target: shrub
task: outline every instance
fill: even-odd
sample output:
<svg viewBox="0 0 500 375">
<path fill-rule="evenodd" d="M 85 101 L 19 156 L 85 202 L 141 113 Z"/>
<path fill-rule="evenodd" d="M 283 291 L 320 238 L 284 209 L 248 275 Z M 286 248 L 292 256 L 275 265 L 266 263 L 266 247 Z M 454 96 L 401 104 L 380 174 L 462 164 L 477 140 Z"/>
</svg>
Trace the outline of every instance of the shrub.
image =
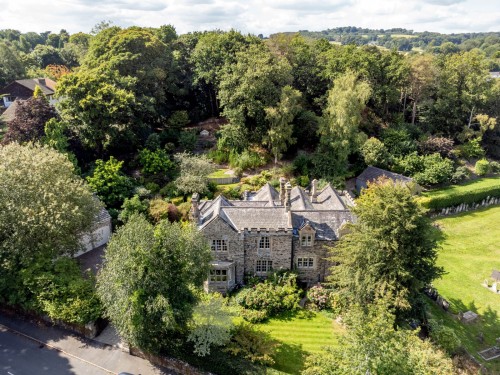
<svg viewBox="0 0 500 375">
<path fill-rule="evenodd" d="M 300 176 L 296 178 L 296 180 L 297 184 L 301 186 L 301 187 L 305 187 L 309 186 L 310 182 L 310 180 L 308 176 Z"/>
<path fill-rule="evenodd" d="M 500 186 L 494 178 L 495 182 L 494 184 L 489 183 L 485 186 L 481 186 L 482 182 L 480 179 L 465 185 L 442 190 L 428 196 L 423 196 L 419 198 L 419 202 L 425 207 L 429 209 L 436 210 L 448 207 L 457 206 L 463 203 L 468 204 L 480 202 L 488 197 L 500 197 Z M 490 182 L 488 178 L 485 182 Z"/>
<path fill-rule="evenodd" d="M 385 145 L 389 151 L 390 154 L 396 156 L 403 156 L 411 153 L 417 150 L 417 145 L 408 130 L 403 128 L 401 129 L 387 128 L 382 132 L 381 140 Z"/>
<path fill-rule="evenodd" d="M 122 210 L 119 215 L 119 220 L 125 223 L 131 217 L 135 214 L 142 214 L 147 212 L 148 208 L 148 204 L 147 200 L 143 202 L 137 194 L 130 198 L 126 198 L 122 206 Z"/>
<path fill-rule="evenodd" d="M 27 300 L 36 299 L 36 302 L 30 302 L 23 305 L 23 307 L 43 312 L 53 319 L 84 325 L 99 318 L 103 314 L 102 306 L 95 292 L 93 277 L 83 278 L 79 267 L 75 259 L 63 257 L 54 261 L 47 259 L 40 259 L 29 267 L 20 271 L 22 283 L 19 287 L 23 294 L 32 295 Z"/>
<path fill-rule="evenodd" d="M 161 146 L 161 139 L 158 133 L 153 133 L 148 136 L 148 137 L 145 144 L 145 147 L 150 150 L 153 151 L 160 148 Z"/>
<path fill-rule="evenodd" d="M 297 287 L 296 280 L 296 274 L 287 272 L 289 273 L 280 273 L 270 274 L 268 279 L 249 288 L 244 289 L 239 293 L 243 293 L 243 297 L 239 297 L 237 300 L 241 306 L 247 309 L 261 311 L 266 313 L 266 317 L 270 317 L 285 311 L 291 311 L 298 308 L 300 300 L 300 291 Z"/>
<path fill-rule="evenodd" d="M 149 215 L 155 223 L 157 223 L 162 220 L 167 218 L 169 205 L 167 202 L 161 199 L 154 199 L 150 201 L 149 210 Z"/>
<path fill-rule="evenodd" d="M 185 125 L 189 124 L 189 117 L 187 111 L 183 110 L 179 111 L 177 111 L 173 112 L 171 116 L 168 120 L 167 122 L 168 126 L 172 128 L 177 129 L 184 127 Z"/>
<path fill-rule="evenodd" d="M 312 157 L 307 154 L 301 153 L 295 158 L 293 162 L 293 166 L 295 174 L 300 175 L 309 175 L 312 170 L 313 166 Z"/>
<path fill-rule="evenodd" d="M 320 285 L 316 285 L 312 287 L 307 291 L 307 297 L 311 303 L 315 306 L 316 309 L 321 310 L 330 308 L 331 304 L 331 300 L 330 299 L 332 295 L 332 290 L 327 289 Z"/>
<path fill-rule="evenodd" d="M 266 159 L 257 152 L 248 150 L 244 150 L 241 154 L 235 152 L 231 152 L 229 156 L 229 163 L 232 168 L 241 168 L 242 170 L 253 169 L 262 166 L 266 164 Z"/>
<path fill-rule="evenodd" d="M 495 161 L 491 161 L 493 162 L 490 162 L 490 170 L 492 173 L 496 173 L 500 172 L 500 163 Z"/>
<path fill-rule="evenodd" d="M 279 345 L 278 341 L 273 340 L 269 334 L 265 332 L 256 329 L 247 323 L 243 322 L 237 326 L 233 336 L 225 350 L 235 356 L 240 356 L 253 362 L 265 365 L 270 365 L 274 364 L 274 360 L 273 356 Z"/>
<path fill-rule="evenodd" d="M 179 195 L 179 191 L 177 189 L 175 182 L 170 182 L 164 186 L 160 189 L 159 193 L 161 196 L 166 198 L 166 197 L 170 198 L 175 197 Z"/>
<path fill-rule="evenodd" d="M 451 178 L 451 180 L 453 183 L 457 183 L 462 181 L 468 179 L 470 175 L 470 172 L 468 168 L 464 166 L 461 166 L 456 169 Z"/>
<path fill-rule="evenodd" d="M 207 154 L 208 158 L 214 162 L 214 163 L 221 164 L 225 163 L 229 161 L 229 155 L 226 151 L 215 149 L 217 150 L 212 150 Z"/>
<path fill-rule="evenodd" d="M 442 325 L 434 320 L 429 320 L 430 337 L 433 342 L 444 350 L 451 355 L 455 354 L 462 344 L 460 340 L 453 329 Z"/>
<path fill-rule="evenodd" d="M 251 323 L 258 323 L 263 321 L 267 319 L 268 315 L 266 310 L 257 310 L 247 309 L 243 308 L 241 311 L 241 316 L 247 321 Z"/>
<path fill-rule="evenodd" d="M 461 157 L 462 156 L 467 159 L 477 158 L 484 157 L 485 153 L 485 152 L 481 145 L 481 139 L 479 138 L 475 138 L 464 144 L 459 147 L 461 153 Z"/>
<path fill-rule="evenodd" d="M 185 130 L 180 132 L 179 139 L 179 145 L 183 151 L 193 151 L 195 148 L 198 138 L 195 132 L 193 131 Z"/>
<path fill-rule="evenodd" d="M 151 194 L 157 194 L 159 192 L 160 188 L 160 187 L 157 183 L 153 182 L 147 182 L 149 183 L 145 184 L 145 188 L 151 192 Z"/>
<path fill-rule="evenodd" d="M 437 153 L 430 155 L 421 156 L 414 152 L 404 157 L 397 158 L 395 164 L 395 169 L 397 172 L 409 175 L 415 179 L 418 184 L 427 185 L 449 182 L 454 171 L 453 162 L 449 159 L 443 158 Z"/>
<path fill-rule="evenodd" d="M 451 157 L 453 153 L 452 154 L 454 143 L 452 139 L 444 137 L 431 136 L 424 140 L 420 142 L 419 147 L 420 151 L 424 154 L 428 154 L 439 153 L 443 157 Z"/>
<path fill-rule="evenodd" d="M 475 165 L 475 171 L 477 175 L 482 176 L 486 175 L 489 171 L 490 167 L 490 163 L 485 159 L 480 159 L 482 160 L 478 160 Z"/>
<path fill-rule="evenodd" d="M 139 161 L 142 166 L 142 172 L 146 175 L 152 176 L 161 174 L 165 175 L 171 170 L 173 169 L 174 165 L 170 159 L 166 151 L 162 149 L 157 149 L 154 151 L 147 149 L 142 149 L 139 154 Z"/>
</svg>

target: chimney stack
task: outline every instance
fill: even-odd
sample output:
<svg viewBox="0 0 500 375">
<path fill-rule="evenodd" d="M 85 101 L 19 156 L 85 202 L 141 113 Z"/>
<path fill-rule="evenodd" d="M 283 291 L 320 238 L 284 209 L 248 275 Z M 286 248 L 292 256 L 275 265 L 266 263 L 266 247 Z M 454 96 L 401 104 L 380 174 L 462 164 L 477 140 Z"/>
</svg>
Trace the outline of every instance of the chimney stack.
<svg viewBox="0 0 500 375">
<path fill-rule="evenodd" d="M 311 195 L 311 199 L 312 203 L 317 203 L 317 182 L 319 182 L 315 179 L 314 178 L 312 182 Z"/>
<path fill-rule="evenodd" d="M 291 182 L 287 182 L 285 186 L 286 193 L 285 202 L 285 209 L 288 213 L 291 209 L 291 193 L 292 187 L 290 183 Z"/>
<path fill-rule="evenodd" d="M 285 197 L 285 189 L 286 179 L 283 177 L 281 177 L 279 181 L 280 185 L 280 189 L 279 193 L 280 203 L 282 205 L 284 205 Z"/>
<path fill-rule="evenodd" d="M 249 191 L 247 190 L 246 189 L 243 193 L 243 199 L 244 201 L 248 201 L 249 199 Z"/>
<path fill-rule="evenodd" d="M 199 209 L 199 195 L 198 193 L 194 193 L 192 196 L 192 207 L 191 214 L 193 221 L 198 222 L 200 214 Z"/>
</svg>

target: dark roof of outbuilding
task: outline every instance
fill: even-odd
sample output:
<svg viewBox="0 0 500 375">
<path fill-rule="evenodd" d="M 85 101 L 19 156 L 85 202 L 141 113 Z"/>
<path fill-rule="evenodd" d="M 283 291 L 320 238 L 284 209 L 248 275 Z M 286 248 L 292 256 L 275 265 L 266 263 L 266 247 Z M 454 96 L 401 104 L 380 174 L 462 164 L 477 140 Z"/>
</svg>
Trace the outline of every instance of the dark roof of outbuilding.
<svg viewBox="0 0 500 375">
<path fill-rule="evenodd" d="M 15 100 L 15 101 L 11 103 L 9 107 L 5 110 L 1 116 L 0 116 L 3 121 L 8 122 L 12 121 L 15 117 L 15 113 L 18 106 L 22 100 Z"/>
<path fill-rule="evenodd" d="M 396 173 L 385 170 L 377 167 L 369 166 L 356 178 L 365 182 L 371 182 L 376 180 L 381 177 L 386 177 L 392 180 L 396 181 L 400 181 L 405 183 L 414 181 L 409 177 Z"/>
<path fill-rule="evenodd" d="M 17 80 L 12 82 L 0 90 L 0 94 L 10 94 L 9 87 L 14 84 L 18 84 L 34 92 L 36 86 L 39 86 L 45 95 L 51 95 L 55 93 L 56 87 L 56 82 L 48 78 L 35 78 L 33 79 L 27 79 Z"/>
</svg>

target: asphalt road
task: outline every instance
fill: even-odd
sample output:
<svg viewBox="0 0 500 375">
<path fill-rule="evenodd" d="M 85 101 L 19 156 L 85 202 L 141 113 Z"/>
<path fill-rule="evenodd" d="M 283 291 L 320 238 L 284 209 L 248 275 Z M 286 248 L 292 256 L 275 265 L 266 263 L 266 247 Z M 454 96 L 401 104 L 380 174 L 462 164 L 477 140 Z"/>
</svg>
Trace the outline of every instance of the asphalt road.
<svg viewBox="0 0 500 375">
<path fill-rule="evenodd" d="M 24 375 L 45 374 L 62 375 L 67 374 L 90 375 L 108 375 L 113 373 L 102 369 L 73 356 L 61 352 L 9 331 L 0 325 L 0 375 Z"/>
</svg>

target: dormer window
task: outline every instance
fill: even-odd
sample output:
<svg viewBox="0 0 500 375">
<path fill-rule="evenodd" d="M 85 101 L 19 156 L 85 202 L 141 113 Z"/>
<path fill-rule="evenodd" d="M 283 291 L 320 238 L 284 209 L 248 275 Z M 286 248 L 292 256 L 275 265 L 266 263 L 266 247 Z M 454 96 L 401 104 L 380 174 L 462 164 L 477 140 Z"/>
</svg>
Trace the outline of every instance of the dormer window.
<svg viewBox="0 0 500 375">
<path fill-rule="evenodd" d="M 313 235 L 311 234 L 302 234 L 301 237 L 301 246 L 307 247 L 312 246 L 313 242 Z"/>
</svg>

